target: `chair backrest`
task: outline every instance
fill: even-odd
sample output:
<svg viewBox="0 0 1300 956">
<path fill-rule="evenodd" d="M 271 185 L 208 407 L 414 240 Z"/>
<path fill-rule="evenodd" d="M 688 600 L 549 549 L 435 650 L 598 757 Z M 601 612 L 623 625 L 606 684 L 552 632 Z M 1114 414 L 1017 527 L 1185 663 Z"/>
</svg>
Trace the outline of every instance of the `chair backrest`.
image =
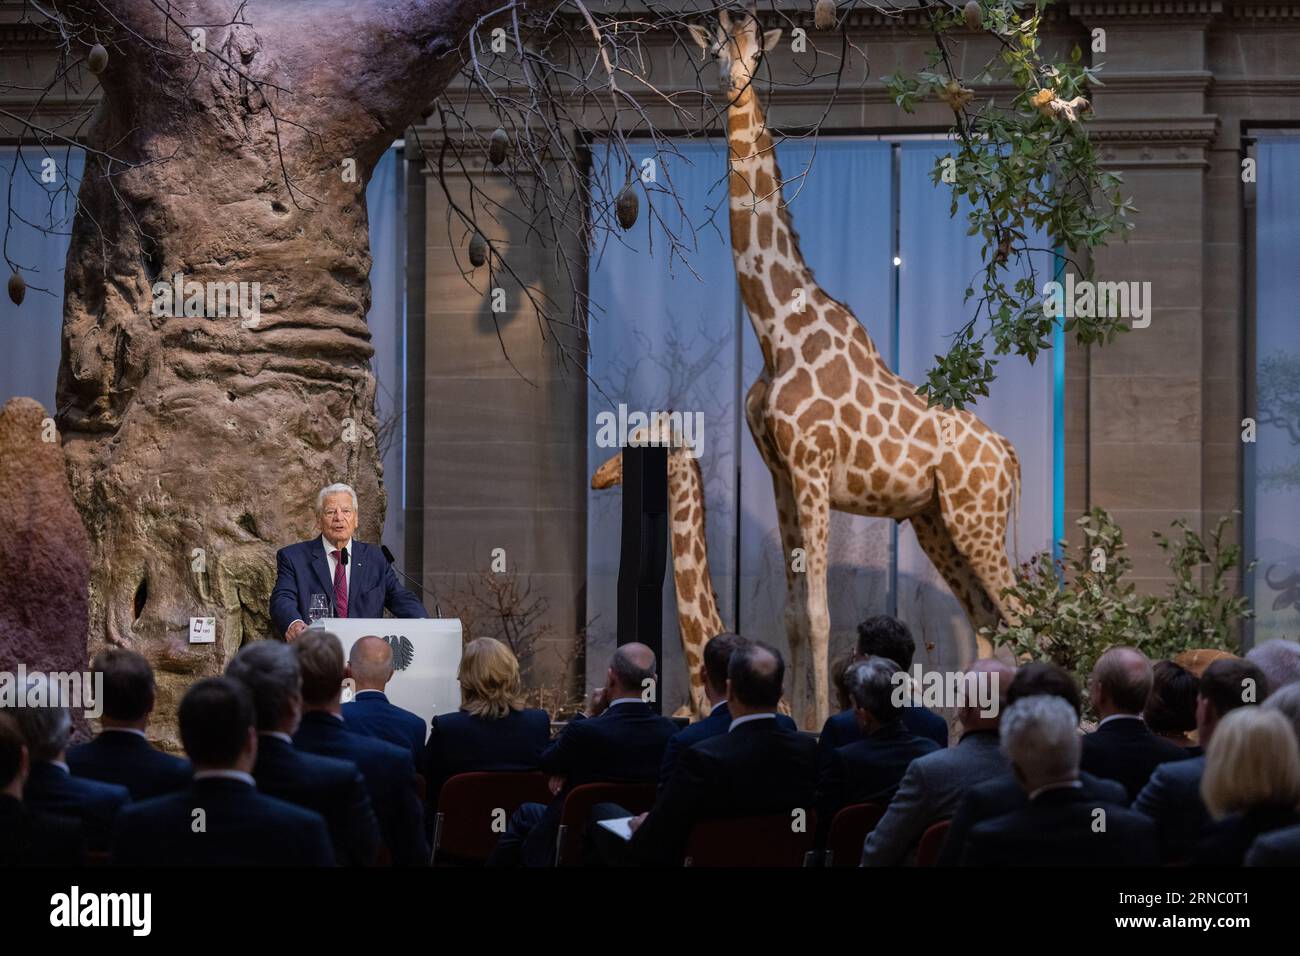
<svg viewBox="0 0 1300 956">
<path fill-rule="evenodd" d="M 439 792 L 433 844 L 434 861 L 440 854 L 464 862 L 480 862 L 486 860 L 496 846 L 505 821 L 522 804 L 529 801 L 545 803 L 551 799 L 547 776 L 539 771 L 513 772 L 464 772 L 449 778 Z"/>
<path fill-rule="evenodd" d="M 610 802 L 619 804 L 634 815 L 648 811 L 654 803 L 656 788 L 655 783 L 616 783 L 598 782 L 577 786 L 566 795 L 558 830 L 555 861 L 557 866 L 577 866 L 583 864 L 586 852 L 585 830 L 591 809 L 599 803 Z"/>
<path fill-rule="evenodd" d="M 923 834 L 918 846 L 916 861 L 917 867 L 932 867 L 938 864 L 951 824 L 951 820 L 943 820 L 931 825 Z"/>
<path fill-rule="evenodd" d="M 697 867 L 797 867 L 807 865 L 813 850 L 816 827 L 815 813 L 810 812 L 801 830 L 796 832 L 791 814 L 783 813 L 699 821 L 692 827 L 684 854 L 683 865 Z"/>
<path fill-rule="evenodd" d="M 833 818 L 826 845 L 825 865 L 852 867 L 860 865 L 865 841 L 869 833 L 873 830 L 885 813 L 886 807 L 880 804 L 864 803 L 846 806 L 839 810 Z"/>
</svg>

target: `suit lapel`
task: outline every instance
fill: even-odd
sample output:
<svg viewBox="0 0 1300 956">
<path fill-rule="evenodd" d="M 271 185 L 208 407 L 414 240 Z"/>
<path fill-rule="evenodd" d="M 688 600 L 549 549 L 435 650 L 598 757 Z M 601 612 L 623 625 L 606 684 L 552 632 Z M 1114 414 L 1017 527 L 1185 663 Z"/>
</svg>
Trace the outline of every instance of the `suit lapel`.
<svg viewBox="0 0 1300 956">
<path fill-rule="evenodd" d="M 358 601 L 356 600 L 365 589 L 364 584 L 364 578 L 369 562 L 361 560 L 362 550 L 360 543 L 354 539 L 351 543 L 350 561 L 352 566 L 350 583 L 348 589 L 348 618 L 360 617 L 360 613 L 354 613 L 358 607 Z"/>
</svg>

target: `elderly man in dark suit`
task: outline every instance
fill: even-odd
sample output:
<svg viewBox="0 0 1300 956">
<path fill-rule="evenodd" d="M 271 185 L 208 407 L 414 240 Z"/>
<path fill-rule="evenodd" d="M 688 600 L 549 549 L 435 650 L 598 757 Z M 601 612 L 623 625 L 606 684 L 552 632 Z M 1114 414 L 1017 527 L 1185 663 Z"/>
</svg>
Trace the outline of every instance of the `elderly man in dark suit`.
<svg viewBox="0 0 1300 956">
<path fill-rule="evenodd" d="M 336 863 L 343 866 L 366 866 L 374 863 L 380 843 L 379 828 L 363 778 L 355 763 L 300 751 L 294 746 L 292 738 L 300 723 L 303 708 L 301 671 L 295 649 L 276 641 L 260 641 L 243 647 L 227 667 L 227 676 L 242 683 L 252 693 L 258 736 L 258 752 L 252 774 L 260 792 L 320 814 L 328 827 Z"/>
<path fill-rule="evenodd" d="M 1077 730 L 1078 716 L 1071 706 L 1057 696 L 1039 695 L 1018 700 L 1003 716 L 1000 727 L 1001 745 L 1027 798 L 1026 806 L 975 825 L 967 838 L 962 863 L 969 866 L 1144 866 L 1157 864 L 1156 832 L 1148 819 L 1120 804 L 1091 800 L 1079 778 L 1080 739 Z"/>
<path fill-rule="evenodd" d="M 910 673 L 915 652 L 915 642 L 907 625 L 897 618 L 887 615 L 879 615 L 868 618 L 859 624 L 854 663 L 873 657 L 882 657 L 895 662 L 902 671 Z M 822 760 L 827 760 L 832 750 L 861 740 L 862 732 L 855 715 L 854 708 L 851 707 L 828 718 L 822 729 L 818 742 Z M 904 726 L 910 733 L 932 739 L 940 748 L 948 745 L 949 730 L 946 720 L 923 706 L 907 707 L 903 714 Z"/>
<path fill-rule="evenodd" d="M 380 829 L 383 842 L 395 865 L 428 866 L 430 854 L 410 751 L 392 744 L 348 731 L 341 714 L 341 695 L 345 669 L 341 642 L 335 635 L 319 629 L 308 629 L 295 644 L 302 673 L 302 693 L 305 711 L 293 741 L 295 747 L 309 753 L 355 763 L 363 776 Z"/>
<path fill-rule="evenodd" d="M 1134 800 L 1159 764 L 1187 759 L 1189 755 L 1186 749 L 1154 734 L 1146 725 L 1141 715 L 1150 694 L 1153 680 L 1151 662 L 1140 651 L 1125 647 L 1113 647 L 1099 657 L 1090 675 L 1089 690 L 1094 710 L 1100 719 L 1097 729 L 1083 739 L 1081 768 L 1095 776 L 1120 782 L 1125 788 L 1129 803 Z"/>
<path fill-rule="evenodd" d="M 74 818 L 44 814 L 33 810 L 23 803 L 23 790 L 30 767 L 30 755 L 16 720 L 9 714 L 0 712 L 0 866 L 80 866 L 86 861 L 80 821 Z"/>
<path fill-rule="evenodd" d="M 182 740 L 196 772 L 188 789 L 134 804 L 124 812 L 113 841 L 113 864 L 164 866 L 226 865 L 249 866 L 330 866 L 334 861 L 325 823 L 320 815 L 258 792 L 251 774 L 258 750 L 253 701 L 246 687 L 228 677 L 202 679 L 193 685 L 182 700 L 178 716 Z"/>
<path fill-rule="evenodd" d="M 705 645 L 700 674 L 711 709 L 708 716 L 680 730 L 668 741 L 659 774 L 658 789 L 661 793 L 671 777 L 682 752 L 704 740 L 727 732 L 732 720 L 726 696 L 726 685 L 729 662 L 735 649 L 744 643 L 745 639 L 733 633 L 724 633 L 713 636 Z M 793 720 L 786 715 L 778 714 L 776 719 L 780 725 L 790 730 L 798 729 Z"/>
<path fill-rule="evenodd" d="M 578 785 L 595 782 L 654 782 L 668 741 L 677 729 L 672 721 L 653 712 L 642 695 L 657 682 L 655 654 L 648 646 L 632 642 L 616 649 L 607 672 L 605 687 L 594 693 L 585 719 L 572 720 L 540 757 L 541 769 L 552 776 L 551 792 L 556 796 L 549 805 L 527 802 L 516 810 L 489 861 L 489 865 L 549 866 L 555 862 L 555 843 L 565 798 Z"/>
<path fill-rule="evenodd" d="M 429 615 L 417 597 L 402 586 L 380 547 L 354 540 L 359 507 L 355 490 L 342 483 L 326 486 L 317 495 L 315 510 L 321 536 L 280 549 L 277 555 L 277 576 L 270 600 L 270 615 L 276 631 L 293 643 L 307 627 L 312 615 L 312 598 L 317 595 L 327 606 L 327 616 L 343 618 L 380 618 L 386 608 L 399 618 L 423 618 Z"/>
<path fill-rule="evenodd" d="M 91 666 L 92 672 L 102 676 L 102 702 L 101 733 L 91 741 L 72 747 L 67 754 L 67 764 L 75 776 L 127 787 L 133 800 L 145 799 L 186 788 L 193 771 L 188 761 L 155 749 L 146 738 L 149 717 L 155 704 L 155 677 L 151 666 L 144 656 L 129 649 L 110 647 L 96 655 Z"/>
<path fill-rule="evenodd" d="M 131 796 L 126 787 L 73 776 L 66 761 L 66 750 L 72 727 L 70 706 L 54 704 L 60 690 L 43 674 L 32 674 L 25 688 L 29 700 L 39 699 L 48 703 L 42 706 L 21 706 L 8 711 L 16 721 L 28 748 L 31 763 L 23 794 L 24 803 L 31 809 L 51 814 L 75 817 L 81 821 L 87 849 L 91 851 L 108 851 L 114 825 L 122 808 L 130 802 Z"/>
<path fill-rule="evenodd" d="M 649 812 L 631 819 L 632 838 L 626 842 L 598 825 L 591 828 L 602 860 L 613 865 L 680 865 L 692 827 L 702 820 L 770 814 L 788 815 L 811 806 L 815 796 L 812 782 L 817 760 L 816 746 L 811 737 L 789 728 L 776 720 L 784 676 L 784 662 L 778 651 L 762 643 L 745 641 L 733 651 L 728 665 L 727 700 L 732 717 L 728 732 L 705 739 L 682 752 L 672 776 Z M 626 809 L 613 804 L 602 804 L 593 809 L 592 821 L 628 816 Z"/>
<path fill-rule="evenodd" d="M 348 730 L 386 741 L 410 750 L 416 771 L 423 773 L 425 730 L 423 718 L 391 703 L 384 692 L 395 671 L 392 646 L 381 637 L 370 635 L 356 641 L 349 652 L 348 669 L 356 688 L 353 700 L 342 705 L 342 715 Z"/>
<path fill-rule="evenodd" d="M 1157 827 L 1161 857 L 1164 862 L 1185 862 L 1194 846 L 1212 825 L 1200 791 L 1207 758 L 1203 754 L 1186 760 L 1163 764 L 1157 767 L 1132 804 L 1134 809 L 1151 819 Z M 1258 704 L 1268 696 L 1266 677 L 1260 668 L 1248 660 L 1224 658 L 1212 662 L 1202 674 L 1197 704 L 1198 742 L 1202 748 L 1207 747 L 1219 722 L 1226 714 L 1239 707 Z"/>
<path fill-rule="evenodd" d="M 938 750 L 916 758 L 910 763 L 884 816 L 868 836 L 863 849 L 862 863 L 866 866 L 893 866 L 912 858 L 920 838 L 931 825 L 951 818 L 963 794 L 971 787 L 1008 774 L 1009 766 L 1000 748 L 998 733 L 1000 719 L 1015 670 L 995 658 L 974 662 L 969 673 L 986 676 L 993 689 L 996 706 L 990 714 L 978 701 L 970 700 L 959 712 L 961 735 L 955 746 Z"/>
</svg>

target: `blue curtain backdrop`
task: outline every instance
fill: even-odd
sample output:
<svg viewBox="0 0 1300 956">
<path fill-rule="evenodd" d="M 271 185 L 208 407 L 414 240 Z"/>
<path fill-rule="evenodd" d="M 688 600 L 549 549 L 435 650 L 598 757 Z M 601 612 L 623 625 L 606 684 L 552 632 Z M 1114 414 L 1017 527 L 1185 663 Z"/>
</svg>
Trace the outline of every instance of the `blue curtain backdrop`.
<svg viewBox="0 0 1300 956">
<path fill-rule="evenodd" d="M 690 222 L 702 227 L 691 266 L 700 278 L 667 255 L 663 236 L 643 213 L 635 229 L 594 256 L 589 273 L 591 299 L 602 311 L 593 315 L 589 403 L 589 467 L 593 472 L 614 450 L 596 447 L 597 414 L 622 402 L 635 409 L 678 408 L 704 411 L 706 443 L 701 463 L 705 470 L 709 559 L 724 625 L 784 647 L 785 574 L 770 477 L 744 423 L 743 397 L 761 369 L 761 355 L 736 289 L 725 206 L 725 159 L 722 143 L 678 143 L 682 158 L 663 158 Z M 942 142 L 905 143 L 823 138 L 817 143 L 792 138 L 781 143 L 778 154 L 801 250 L 825 291 L 850 305 L 884 355 L 915 383 L 969 311 L 962 296 L 980 262 L 980 240 L 965 235 L 965 219 L 950 220 L 948 190 L 931 184 L 928 171 L 947 148 Z M 974 653 L 973 636 L 957 604 L 905 529 L 896 535 L 893 521 L 832 513 L 829 584 L 833 657 L 850 648 L 858 621 L 867 614 L 899 611 L 914 626 L 919 661 L 935 667 L 963 663 Z M 1054 365 L 1045 355 L 1033 368 L 1017 358 L 1004 361 L 995 393 L 975 410 L 1015 443 L 1023 468 L 1020 554 L 1050 548 L 1053 527 Z M 614 639 L 619 535 L 619 493 L 591 492 L 588 527 L 588 679 L 600 683 Z M 685 699 L 686 680 L 670 573 L 666 582 L 663 678 L 665 708 L 672 710 Z M 599 152 L 595 166 L 608 194 L 622 185 L 622 172 L 611 177 Z M 676 229 L 682 223 L 675 206 L 657 201 Z M 1046 254 L 1036 265 L 1043 283 L 1051 264 Z M 634 160 L 653 155 L 644 147 Z"/>
<path fill-rule="evenodd" d="M 1300 204 L 1295 185 L 1300 179 L 1300 136 L 1266 135 L 1257 140 L 1257 185 L 1255 255 L 1257 442 L 1246 446 L 1247 556 L 1259 561 L 1249 583 L 1255 611 L 1254 642 L 1278 638 L 1296 639 L 1300 631 L 1300 317 L 1296 304 L 1300 299 L 1300 280 L 1295 267 L 1296 251 L 1300 246 Z"/>
</svg>

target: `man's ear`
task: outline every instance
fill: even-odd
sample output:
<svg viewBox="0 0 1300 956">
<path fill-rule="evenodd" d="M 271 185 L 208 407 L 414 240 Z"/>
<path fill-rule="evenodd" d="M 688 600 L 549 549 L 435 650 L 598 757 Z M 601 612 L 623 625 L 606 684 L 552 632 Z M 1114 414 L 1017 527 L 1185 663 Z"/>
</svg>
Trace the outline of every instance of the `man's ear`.
<svg viewBox="0 0 1300 956">
<path fill-rule="evenodd" d="M 694 40 L 703 50 L 707 51 L 710 47 L 712 38 L 708 29 L 706 26 L 695 24 L 688 24 L 687 28 Z"/>
<path fill-rule="evenodd" d="M 765 52 L 775 50 L 779 41 L 782 32 L 782 28 L 776 28 L 764 32 L 762 36 L 762 50 Z"/>
</svg>

